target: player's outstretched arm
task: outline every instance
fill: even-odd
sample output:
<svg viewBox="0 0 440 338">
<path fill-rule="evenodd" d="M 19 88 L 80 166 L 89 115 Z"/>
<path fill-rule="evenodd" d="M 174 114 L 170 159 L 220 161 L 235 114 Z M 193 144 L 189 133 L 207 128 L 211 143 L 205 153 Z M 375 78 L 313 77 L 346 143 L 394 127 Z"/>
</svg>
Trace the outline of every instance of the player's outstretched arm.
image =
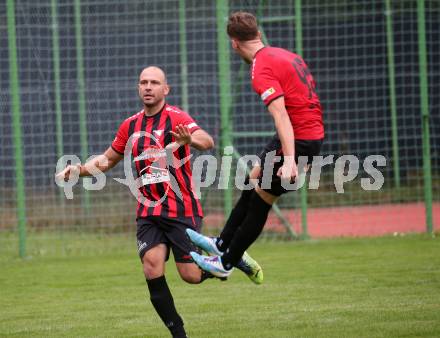
<svg viewBox="0 0 440 338">
<path fill-rule="evenodd" d="M 201 129 L 195 130 L 192 134 L 188 127 L 184 125 L 178 125 L 175 132 L 171 130 L 171 134 L 175 137 L 175 145 L 171 144 L 173 151 L 176 147 L 188 144 L 198 150 L 206 150 L 210 149 L 214 147 L 214 142 L 211 136 L 205 131 Z"/>
<path fill-rule="evenodd" d="M 88 161 L 83 165 L 79 164 L 75 165 L 69 165 L 62 171 L 55 176 L 60 179 L 68 180 L 71 175 L 87 176 L 91 176 L 95 173 L 98 173 L 98 171 L 105 172 L 114 167 L 124 156 L 114 151 L 110 146 L 104 153 Z"/>
<path fill-rule="evenodd" d="M 272 101 L 268 106 L 268 109 L 272 116 L 273 117 L 278 136 L 281 142 L 284 159 L 284 164 L 278 171 L 277 175 L 284 179 L 289 180 L 294 179 L 298 174 L 298 170 L 294 159 L 295 155 L 294 142 L 294 134 L 292 125 L 285 107 L 284 97 L 282 96 Z"/>
<path fill-rule="evenodd" d="M 198 129 L 191 134 L 192 141 L 191 142 L 191 146 L 198 150 L 208 150 L 214 147 L 214 142 L 211 136 L 205 131 L 201 129 Z"/>
</svg>

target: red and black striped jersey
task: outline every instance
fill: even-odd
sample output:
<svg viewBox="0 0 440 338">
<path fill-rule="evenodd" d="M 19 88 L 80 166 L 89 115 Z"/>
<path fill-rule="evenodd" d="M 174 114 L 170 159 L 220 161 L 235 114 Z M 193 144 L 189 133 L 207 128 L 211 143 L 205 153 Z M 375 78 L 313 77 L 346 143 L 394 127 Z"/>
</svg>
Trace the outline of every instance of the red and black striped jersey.
<svg viewBox="0 0 440 338">
<path fill-rule="evenodd" d="M 189 114 L 174 106 L 165 104 L 159 113 L 152 116 L 146 116 L 143 110 L 128 118 L 121 124 L 111 147 L 120 154 L 124 154 L 126 147 L 129 147 L 135 165 L 138 178 L 142 182 L 138 192 L 144 196 L 142 203 L 138 197 L 137 217 L 146 217 L 151 215 L 177 218 L 198 216 L 203 217 L 201 206 L 195 192 L 190 161 L 184 159 L 190 156 L 190 147 L 187 145 L 179 147 L 173 154 L 173 162 L 171 166 L 164 147 L 175 140 L 170 131 L 175 131 L 176 126 L 180 124 L 188 126 L 191 133 L 200 128 Z"/>
</svg>

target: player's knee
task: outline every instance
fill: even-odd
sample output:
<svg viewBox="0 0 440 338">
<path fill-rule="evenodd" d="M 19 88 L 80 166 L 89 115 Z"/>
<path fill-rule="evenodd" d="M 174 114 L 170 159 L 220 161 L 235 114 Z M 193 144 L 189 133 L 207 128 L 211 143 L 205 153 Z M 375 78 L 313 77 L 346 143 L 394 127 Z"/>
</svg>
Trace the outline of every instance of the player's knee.
<svg viewBox="0 0 440 338">
<path fill-rule="evenodd" d="M 163 273 L 163 268 L 161 262 L 156 261 L 153 259 L 144 257 L 143 262 L 143 268 L 144 274 L 146 278 L 151 279 L 159 277 L 164 274 Z"/>
<path fill-rule="evenodd" d="M 144 274 L 146 278 L 151 279 L 159 277 L 162 273 L 158 267 L 154 266 L 146 265 L 144 264 L 143 268 Z"/>
</svg>

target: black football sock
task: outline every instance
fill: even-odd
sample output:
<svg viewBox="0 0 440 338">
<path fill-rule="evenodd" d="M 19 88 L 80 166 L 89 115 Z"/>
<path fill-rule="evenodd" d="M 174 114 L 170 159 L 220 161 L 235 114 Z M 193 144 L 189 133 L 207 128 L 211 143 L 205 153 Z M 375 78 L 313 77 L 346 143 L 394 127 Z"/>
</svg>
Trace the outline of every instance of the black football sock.
<svg viewBox="0 0 440 338">
<path fill-rule="evenodd" d="M 252 195 L 255 190 L 254 189 L 250 190 L 243 190 L 240 198 L 231 212 L 229 217 L 220 235 L 217 239 L 216 245 L 220 251 L 224 252 L 228 248 L 231 241 L 236 231 L 241 224 L 244 220 L 246 216 L 248 209 L 249 202 Z"/>
<path fill-rule="evenodd" d="M 173 298 L 169 289 L 166 281 L 165 276 L 161 276 L 150 280 L 146 279 L 147 283 L 150 294 L 150 299 L 156 311 L 166 326 L 170 331 L 173 337 L 187 337 L 184 328 L 184 324 L 175 307 L 174 303 Z"/>
<path fill-rule="evenodd" d="M 202 270 L 201 271 L 201 278 L 200 283 L 201 283 L 205 280 L 210 278 L 214 278 L 216 277 L 209 272 Z"/>
<path fill-rule="evenodd" d="M 238 263 L 246 249 L 258 238 L 265 224 L 272 205 L 268 204 L 254 191 L 250 200 L 246 216 L 242 224 L 238 228 L 228 248 L 221 258 L 222 263 L 225 268 L 229 270 Z"/>
</svg>

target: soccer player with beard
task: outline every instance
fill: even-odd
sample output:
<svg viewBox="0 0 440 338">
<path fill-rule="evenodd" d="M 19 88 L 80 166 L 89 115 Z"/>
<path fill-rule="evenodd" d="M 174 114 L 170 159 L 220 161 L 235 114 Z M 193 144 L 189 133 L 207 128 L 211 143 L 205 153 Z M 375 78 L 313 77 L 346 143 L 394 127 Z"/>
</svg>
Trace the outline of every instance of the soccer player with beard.
<svg viewBox="0 0 440 338">
<path fill-rule="evenodd" d="M 183 321 L 177 311 L 165 277 L 165 264 L 172 249 L 178 272 L 183 280 L 189 283 L 196 284 L 214 276 L 210 273 L 202 270 L 193 262 L 190 252 L 197 249 L 186 235 L 185 230 L 189 229 L 198 232 L 203 215 L 200 203 L 196 197 L 193 185 L 190 162 L 186 160 L 190 154 L 190 147 L 200 150 L 206 150 L 215 146 L 212 137 L 198 126 L 196 122 L 188 114 L 177 107 L 169 105 L 165 100 L 170 90 L 163 70 L 157 67 L 147 67 L 139 74 L 138 93 L 143 105 L 143 110 L 128 118 L 121 124 L 114 140 L 109 148 L 102 154 L 82 165 L 70 165 L 57 175 L 58 179 L 68 180 L 72 175 L 89 176 L 98 169 L 103 172 L 112 168 L 123 159 L 124 155 L 133 156 L 138 177 L 137 182 L 142 182 L 138 187 L 139 193 L 137 211 L 137 233 L 138 253 L 143 265 L 143 270 L 153 306 L 173 337 L 186 337 Z M 166 148 L 172 152 L 173 164 L 168 163 Z M 246 261 L 240 260 L 244 273 L 248 265 Z"/>
</svg>

